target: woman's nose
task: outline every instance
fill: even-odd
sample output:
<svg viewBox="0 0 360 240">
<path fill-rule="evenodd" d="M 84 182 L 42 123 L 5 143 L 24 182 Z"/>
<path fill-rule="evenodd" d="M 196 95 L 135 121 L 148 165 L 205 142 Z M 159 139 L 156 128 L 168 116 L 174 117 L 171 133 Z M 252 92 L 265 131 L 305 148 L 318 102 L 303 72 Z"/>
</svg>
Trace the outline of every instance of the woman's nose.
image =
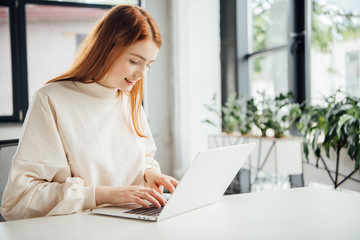
<svg viewBox="0 0 360 240">
<path fill-rule="evenodd" d="M 145 79 L 147 72 L 147 68 L 145 67 L 140 69 L 135 73 L 136 78 L 143 79 Z"/>
</svg>

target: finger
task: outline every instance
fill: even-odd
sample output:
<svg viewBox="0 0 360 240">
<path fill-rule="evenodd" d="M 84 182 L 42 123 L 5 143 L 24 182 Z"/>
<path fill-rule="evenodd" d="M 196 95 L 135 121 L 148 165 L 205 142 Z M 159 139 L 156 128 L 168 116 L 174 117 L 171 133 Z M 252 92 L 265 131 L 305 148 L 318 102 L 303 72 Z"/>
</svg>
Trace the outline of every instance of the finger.
<svg viewBox="0 0 360 240">
<path fill-rule="evenodd" d="M 170 181 L 176 189 L 177 185 L 178 187 L 179 181 L 173 178 L 171 178 Z"/>
<path fill-rule="evenodd" d="M 146 192 L 142 192 L 138 194 L 139 197 L 146 200 L 154 205 L 159 208 L 161 207 L 161 205 L 159 201 L 154 197 L 150 194 Z"/>
<path fill-rule="evenodd" d="M 133 196 L 133 202 L 134 202 L 146 208 L 150 208 L 150 206 L 146 203 L 147 202 L 142 199 L 142 198 L 135 196 Z"/>
<path fill-rule="evenodd" d="M 157 186 L 153 188 L 157 193 L 162 194 L 163 190 L 162 192 L 162 186 L 160 185 L 161 186 L 155 185 Z"/>
<path fill-rule="evenodd" d="M 173 185 L 169 179 L 165 180 L 160 180 L 159 183 L 160 184 L 165 187 L 171 192 L 169 193 L 173 193 L 175 190 L 175 186 Z"/>
<path fill-rule="evenodd" d="M 149 188 L 156 190 L 159 194 L 162 194 L 162 191 L 160 187 L 162 187 L 158 185 L 154 182 L 150 184 L 148 184 Z"/>
<path fill-rule="evenodd" d="M 150 194 L 158 200 L 161 204 L 161 205 L 165 206 L 167 202 L 167 201 L 162 195 L 162 193 L 160 193 L 153 189 L 149 189 L 149 194 Z"/>
</svg>

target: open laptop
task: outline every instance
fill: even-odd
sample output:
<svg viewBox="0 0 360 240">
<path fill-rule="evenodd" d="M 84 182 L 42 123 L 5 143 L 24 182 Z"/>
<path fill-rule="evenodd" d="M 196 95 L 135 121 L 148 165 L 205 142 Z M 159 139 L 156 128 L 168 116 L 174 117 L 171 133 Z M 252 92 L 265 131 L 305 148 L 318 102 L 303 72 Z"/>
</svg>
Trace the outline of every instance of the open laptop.
<svg viewBox="0 0 360 240">
<path fill-rule="evenodd" d="M 255 143 L 232 146 L 212 149 L 200 151 L 196 156 L 190 167 L 186 172 L 165 206 L 161 208 L 152 207 L 149 209 L 136 204 L 124 204 L 120 205 L 95 209 L 91 212 L 97 214 L 138 219 L 153 221 L 158 221 L 184 213 L 210 204 L 214 203 L 220 199 L 238 171 L 243 165 L 254 148 Z"/>
</svg>

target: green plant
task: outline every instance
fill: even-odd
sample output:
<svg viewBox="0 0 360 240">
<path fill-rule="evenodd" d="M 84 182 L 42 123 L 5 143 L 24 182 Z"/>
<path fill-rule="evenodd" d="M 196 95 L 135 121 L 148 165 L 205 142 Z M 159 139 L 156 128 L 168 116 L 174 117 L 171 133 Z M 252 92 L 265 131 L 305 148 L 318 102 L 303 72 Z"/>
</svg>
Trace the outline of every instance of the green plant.
<svg viewBox="0 0 360 240">
<path fill-rule="evenodd" d="M 293 123 L 300 117 L 302 112 L 298 103 L 292 103 L 292 101 L 295 97 L 295 96 L 292 92 L 288 92 L 287 94 L 280 93 L 279 95 L 275 97 L 275 106 L 274 117 L 275 121 L 271 122 L 271 127 L 274 131 L 274 133 L 275 137 L 279 138 L 284 136 L 285 132 L 289 130 Z"/>
<path fill-rule="evenodd" d="M 294 99 L 294 95 L 291 91 L 286 94 L 280 93 L 277 97 L 273 98 L 269 96 L 264 92 L 258 92 L 260 96 L 260 99 L 257 104 L 253 101 L 249 109 L 252 109 L 253 114 L 254 124 L 260 129 L 262 136 L 267 136 L 267 130 L 272 129 L 276 138 L 284 137 L 286 131 L 288 131 L 295 120 L 299 118 L 301 114 L 301 110 L 299 104 L 290 102 Z"/>
<path fill-rule="evenodd" d="M 294 98 L 294 95 L 290 92 L 286 94 L 280 94 L 274 98 L 270 97 L 263 92 L 259 92 L 261 100 L 257 101 L 253 98 L 246 100 L 244 96 L 237 98 L 235 93 L 230 95 L 223 107 L 222 106 L 220 111 L 216 104 L 216 95 L 213 95 L 212 104 L 204 106 L 210 111 L 214 113 L 222 119 L 222 128 L 224 132 L 229 133 L 237 131 L 243 134 L 248 134 L 252 129 L 254 125 L 259 128 L 262 136 L 266 136 L 267 130 L 269 129 L 273 129 L 275 137 L 279 138 L 284 136 L 286 131 L 288 131 L 295 120 L 300 116 L 301 112 L 299 105 L 290 101 Z M 207 119 L 203 122 L 216 126 L 215 123 Z"/>
<path fill-rule="evenodd" d="M 307 105 L 304 109 L 301 117 L 297 125 L 299 131 L 303 136 L 304 140 L 303 144 L 304 154 L 308 160 L 309 150 L 308 146 L 310 143 L 312 147 L 317 160 L 320 158 L 321 151 L 321 147 L 319 144 L 319 138 L 321 138 L 324 131 L 325 125 L 325 121 L 326 109 L 318 105 L 313 106 Z"/>
<path fill-rule="evenodd" d="M 323 146 L 326 154 L 329 158 L 331 147 L 335 150 L 337 157 L 337 163 L 339 160 L 340 152 L 343 147 L 347 147 L 347 152 L 350 158 L 355 161 L 355 169 L 359 168 L 360 164 L 360 99 L 355 97 L 350 96 L 338 90 L 335 94 L 324 99 L 325 106 L 306 106 L 298 124 L 298 128 L 304 137 L 304 152 L 307 159 L 308 159 L 309 152 L 308 145 L 311 145 L 318 163 L 322 153 L 321 147 Z"/>
<path fill-rule="evenodd" d="M 230 95 L 222 108 L 223 118 L 223 130 L 227 133 L 231 133 L 239 129 L 239 128 L 241 105 L 239 105 L 236 97 L 236 93 L 234 93 Z"/>
<path fill-rule="evenodd" d="M 242 134 L 246 134 L 250 132 L 251 128 L 251 123 L 250 119 L 246 116 L 246 107 L 247 107 L 244 95 L 237 99 L 236 93 L 232 93 L 228 98 L 221 110 L 217 107 L 216 100 L 216 94 L 214 94 L 211 105 L 205 104 L 205 108 L 214 113 L 222 119 L 222 127 L 223 131 L 227 133 L 231 133 L 237 131 Z M 215 126 L 217 125 L 214 122 L 208 119 L 202 121 Z"/>
</svg>

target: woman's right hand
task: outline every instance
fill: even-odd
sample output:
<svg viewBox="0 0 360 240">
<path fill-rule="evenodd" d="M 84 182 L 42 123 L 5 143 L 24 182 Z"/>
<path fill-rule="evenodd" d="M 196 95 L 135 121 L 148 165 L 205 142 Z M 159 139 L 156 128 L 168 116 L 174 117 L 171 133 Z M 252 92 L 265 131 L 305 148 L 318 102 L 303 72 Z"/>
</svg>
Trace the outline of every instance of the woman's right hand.
<svg viewBox="0 0 360 240">
<path fill-rule="evenodd" d="M 96 186 L 95 189 L 95 198 L 97 206 L 104 204 L 118 204 L 134 202 L 144 207 L 149 208 L 149 202 L 153 204 L 159 208 L 167 203 L 166 199 L 161 196 L 156 190 L 141 186 L 116 187 L 112 186 Z"/>
</svg>

